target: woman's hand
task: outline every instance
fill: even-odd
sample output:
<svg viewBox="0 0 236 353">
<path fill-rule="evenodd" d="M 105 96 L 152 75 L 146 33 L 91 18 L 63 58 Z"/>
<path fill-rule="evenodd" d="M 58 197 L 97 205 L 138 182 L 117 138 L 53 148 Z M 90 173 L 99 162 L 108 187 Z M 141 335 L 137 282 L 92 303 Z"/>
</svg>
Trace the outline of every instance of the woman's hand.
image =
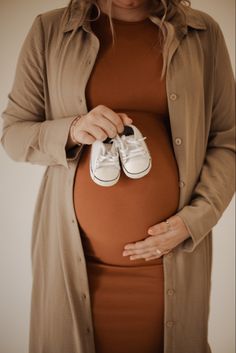
<svg viewBox="0 0 236 353">
<path fill-rule="evenodd" d="M 111 138 L 124 131 L 124 125 L 131 124 L 133 120 L 124 113 L 117 113 L 107 107 L 103 105 L 98 105 L 93 109 L 86 114 L 82 115 L 80 119 L 78 120 L 74 129 L 74 135 L 78 143 L 87 144 L 92 144 L 96 140 L 105 141 L 108 137 Z"/>
<path fill-rule="evenodd" d="M 131 256 L 130 260 L 143 258 L 147 261 L 153 259 L 161 257 L 164 253 L 165 255 L 182 242 L 189 237 L 189 233 L 183 221 L 177 214 L 167 219 L 169 224 L 169 225 L 164 221 L 152 226 L 148 230 L 148 234 L 152 235 L 143 240 L 125 245 L 124 249 L 123 256 Z M 161 252 L 157 253 L 157 248 Z"/>
</svg>

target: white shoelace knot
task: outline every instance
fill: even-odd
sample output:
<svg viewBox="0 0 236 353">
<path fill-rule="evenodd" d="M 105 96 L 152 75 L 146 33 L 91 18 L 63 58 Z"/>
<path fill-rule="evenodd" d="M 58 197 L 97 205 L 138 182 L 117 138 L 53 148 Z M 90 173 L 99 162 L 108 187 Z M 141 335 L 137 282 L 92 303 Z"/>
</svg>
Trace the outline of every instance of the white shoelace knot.
<svg viewBox="0 0 236 353">
<path fill-rule="evenodd" d="M 146 154 L 146 151 L 145 151 L 141 142 L 147 138 L 146 136 L 141 138 L 136 138 L 135 139 L 133 135 L 127 135 L 129 136 L 123 135 L 121 137 L 118 134 L 115 139 L 115 143 L 116 143 L 118 148 L 124 162 L 126 162 L 128 158 L 138 157 Z"/>
<path fill-rule="evenodd" d="M 123 136 L 116 135 L 116 137 L 112 138 L 112 143 L 114 143 L 116 147 L 119 151 L 121 155 L 124 162 L 126 162 L 128 158 L 138 157 L 146 154 L 146 152 L 143 148 L 141 141 L 145 140 L 147 138 L 146 136 L 141 138 L 136 139 L 133 135 L 121 135 Z M 102 153 L 99 157 L 97 161 L 97 167 L 109 166 L 111 165 L 115 166 L 115 162 L 119 159 L 119 155 L 118 151 L 111 148 L 110 150 L 106 150 L 105 146 L 102 143 Z"/>
</svg>

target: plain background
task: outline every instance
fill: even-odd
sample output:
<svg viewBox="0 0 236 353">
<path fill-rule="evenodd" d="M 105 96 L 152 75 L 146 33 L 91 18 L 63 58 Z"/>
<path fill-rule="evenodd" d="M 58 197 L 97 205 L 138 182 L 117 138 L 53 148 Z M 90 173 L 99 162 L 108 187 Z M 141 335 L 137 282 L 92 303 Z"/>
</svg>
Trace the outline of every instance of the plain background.
<svg viewBox="0 0 236 353">
<path fill-rule="evenodd" d="M 32 217 L 37 193 L 43 172 L 45 167 L 17 162 L 11 160 L 0 145 L 0 161 L 1 165 L 0 182 L 0 277 L 1 282 L 0 293 L 0 353 L 26 353 L 28 344 L 31 286 L 31 266 L 30 249 Z M 214 242 L 211 306 L 209 329 L 209 339 L 213 353 L 235 353 L 234 337 L 235 326 L 234 311 L 234 294 L 235 290 L 234 273 L 234 251 L 235 247 L 234 238 L 235 223 L 234 214 L 235 198 L 233 198 L 229 206 L 225 211 L 222 217 L 213 230 Z M 7 95 L 10 91 L 12 86 L 17 57 L 24 38 L 30 27 L 35 16 L 42 12 L 67 5 L 68 1 L 58 0 L 20 0 L 0 0 L 0 24 L 1 28 L 0 35 L 1 52 L 0 59 L 0 114 L 7 104 Z M 193 0 L 191 3 L 193 8 L 197 8 L 210 14 L 220 25 L 223 31 L 230 55 L 234 71 L 235 53 L 234 43 L 235 39 L 235 5 L 233 0 Z"/>
</svg>

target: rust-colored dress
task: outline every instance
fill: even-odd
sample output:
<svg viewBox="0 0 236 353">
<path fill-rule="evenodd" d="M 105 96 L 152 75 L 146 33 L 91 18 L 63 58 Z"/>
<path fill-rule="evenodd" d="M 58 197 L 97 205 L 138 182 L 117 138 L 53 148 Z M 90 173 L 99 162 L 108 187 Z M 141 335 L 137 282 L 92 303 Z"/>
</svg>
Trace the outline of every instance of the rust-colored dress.
<svg viewBox="0 0 236 353">
<path fill-rule="evenodd" d="M 89 111 L 101 103 L 116 112 L 124 112 L 132 117 L 134 125 L 147 137 L 146 142 L 152 157 L 152 168 L 147 175 L 139 179 L 128 178 L 121 169 L 120 181 L 110 187 L 104 187 L 96 184 L 90 177 L 89 166 L 91 145 L 85 146 L 76 172 L 74 186 L 74 205 L 81 232 L 87 267 L 90 289 L 96 348 L 97 353 L 163 353 L 164 313 L 164 285 L 163 258 L 146 261 L 144 259 L 130 260 L 129 256 L 123 257 L 122 253 L 126 244 L 142 240 L 149 236 L 147 232 L 149 227 L 162 221 L 174 214 L 177 210 L 179 197 L 178 170 L 172 147 L 165 82 L 160 80 L 162 57 L 158 40 L 158 27 L 148 19 L 135 22 L 113 19 L 116 36 L 115 48 L 113 48 L 108 16 L 102 12 L 100 17 L 91 24 L 93 31 L 100 40 L 100 48 L 96 61 L 86 87 L 86 98 Z"/>
</svg>

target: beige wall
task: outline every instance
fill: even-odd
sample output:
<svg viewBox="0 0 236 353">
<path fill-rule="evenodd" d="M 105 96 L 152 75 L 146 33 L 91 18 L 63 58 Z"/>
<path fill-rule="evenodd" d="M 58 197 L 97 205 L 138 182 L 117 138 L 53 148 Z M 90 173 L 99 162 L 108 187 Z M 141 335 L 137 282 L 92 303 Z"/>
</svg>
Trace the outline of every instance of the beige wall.
<svg viewBox="0 0 236 353">
<path fill-rule="evenodd" d="M 0 294 L 0 353 L 27 353 L 30 301 L 31 279 L 30 248 L 31 226 L 36 195 L 44 168 L 44 167 L 22 163 L 17 163 L 9 159 L 0 146 L 0 161 L 1 165 L 0 182 L 0 260 L 1 281 Z M 214 353 L 235 353 L 234 340 L 234 206 L 235 198 L 231 203 L 214 229 L 214 251 L 210 325 L 210 342 Z M 20 0 L 0 0 L 0 24 L 1 28 L 0 35 L 1 50 L 0 61 L 0 111 L 4 110 L 7 100 L 7 95 L 11 88 L 18 53 L 24 37 L 28 30 L 34 17 L 39 13 L 54 8 L 63 6 L 68 2 L 61 0 Z M 234 57 L 234 0 L 193 0 L 191 6 L 207 12 L 217 20 L 223 30 L 233 63 L 235 62 Z"/>
</svg>

